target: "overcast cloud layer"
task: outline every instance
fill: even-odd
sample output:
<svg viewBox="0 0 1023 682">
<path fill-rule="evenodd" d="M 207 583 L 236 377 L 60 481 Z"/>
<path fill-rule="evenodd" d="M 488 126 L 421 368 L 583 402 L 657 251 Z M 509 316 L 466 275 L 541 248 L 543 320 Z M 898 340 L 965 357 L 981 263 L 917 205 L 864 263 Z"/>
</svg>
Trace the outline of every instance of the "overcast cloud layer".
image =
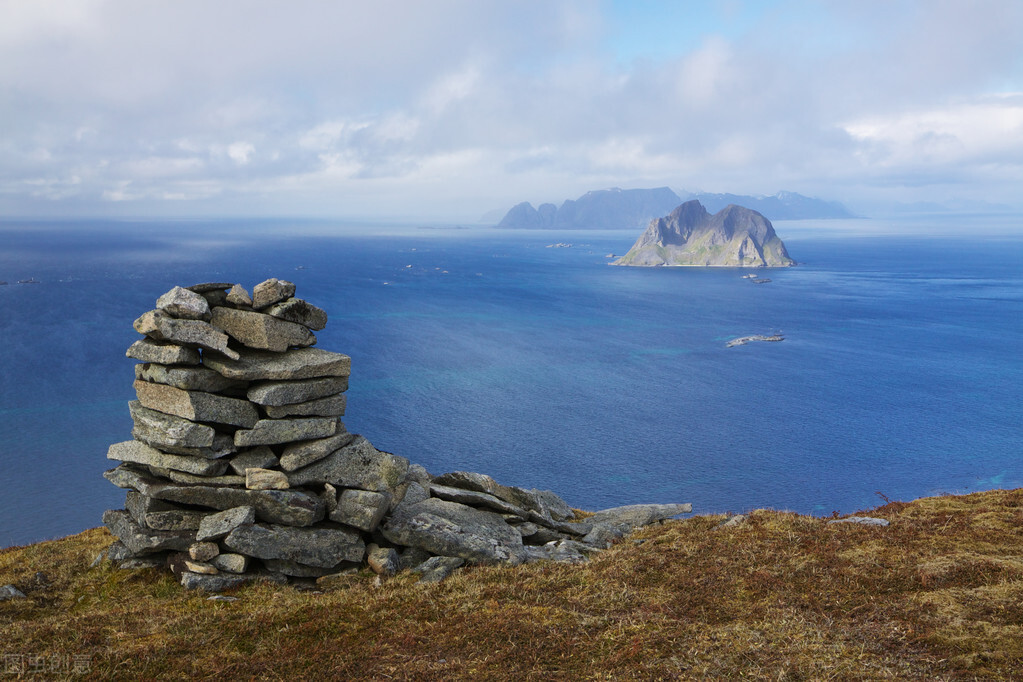
<svg viewBox="0 0 1023 682">
<path fill-rule="evenodd" d="M 0 0 L 0 216 L 189 215 L 259 214 L 469 220 L 524 200 L 557 202 L 603 186 L 654 187 L 754 194 L 789 190 L 841 201 L 867 212 L 898 202 L 992 202 L 1021 207 L 1023 180 L 1023 4 L 1015 0 L 695 3 L 691 11 L 680 3 L 504 2 L 473 0 L 322 2 L 71 0 Z"/>
</svg>

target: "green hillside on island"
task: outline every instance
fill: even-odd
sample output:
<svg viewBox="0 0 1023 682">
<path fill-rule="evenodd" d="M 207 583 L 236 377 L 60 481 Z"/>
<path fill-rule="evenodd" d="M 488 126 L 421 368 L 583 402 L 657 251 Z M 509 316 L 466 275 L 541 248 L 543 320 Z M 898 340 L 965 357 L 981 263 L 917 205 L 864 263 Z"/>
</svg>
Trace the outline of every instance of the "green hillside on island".
<svg viewBox="0 0 1023 682">
<path fill-rule="evenodd" d="M 783 267 L 795 265 L 770 221 L 757 211 L 731 204 L 712 216 L 698 200 L 690 200 L 680 205 L 665 217 L 653 219 L 626 255 L 611 264 L 627 266 L 707 266 L 730 267 Z"/>
<path fill-rule="evenodd" d="M 516 567 L 480 566 L 465 569 L 440 583 L 422 584 L 409 571 L 381 580 L 365 569 L 327 586 L 250 583 L 218 597 L 182 588 L 172 574 L 158 568 L 123 570 L 106 561 L 89 567 L 114 538 L 103 528 L 66 538 L 0 550 L 0 585 L 13 585 L 26 596 L 0 602 L 0 626 L 7 672 L 40 679 L 387 679 L 410 680 L 603 679 L 938 680 L 1016 679 L 1023 668 L 1023 489 L 889 503 L 866 514 L 891 524 L 834 523 L 829 519 L 761 509 L 742 516 L 710 515 L 670 521 L 631 534 L 582 565 L 535 563 Z"/>
</svg>

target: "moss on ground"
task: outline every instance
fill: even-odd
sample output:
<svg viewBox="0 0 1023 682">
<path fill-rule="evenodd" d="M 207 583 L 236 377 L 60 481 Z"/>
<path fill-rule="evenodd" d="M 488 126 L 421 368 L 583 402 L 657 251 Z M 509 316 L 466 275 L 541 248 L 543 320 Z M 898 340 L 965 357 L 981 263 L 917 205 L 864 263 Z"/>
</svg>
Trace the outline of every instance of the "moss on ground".
<svg viewBox="0 0 1023 682">
<path fill-rule="evenodd" d="M 269 585 L 247 585 L 231 593 L 237 602 L 208 601 L 207 595 L 182 590 L 168 573 L 156 570 L 121 570 L 106 564 L 90 570 L 89 563 L 113 538 L 98 528 L 68 538 L 0 551 L 0 584 L 15 583 L 29 599 L 0 602 L 0 639 L 6 665 L 15 656 L 78 656 L 89 665 L 86 675 L 58 671 L 48 676 L 97 679 L 178 678 L 494 680 L 571 679 L 770 679 L 775 680 L 1014 679 L 1023 668 L 1023 489 L 895 502 L 868 513 L 892 522 L 885 528 L 845 524 L 778 511 L 756 511 L 734 528 L 716 529 L 724 516 L 701 516 L 665 523 L 633 534 L 585 566 L 535 564 L 514 568 L 481 567 L 464 570 L 439 585 L 418 585 L 409 573 L 384 580 L 379 587 L 365 571 L 323 594 Z"/>
</svg>

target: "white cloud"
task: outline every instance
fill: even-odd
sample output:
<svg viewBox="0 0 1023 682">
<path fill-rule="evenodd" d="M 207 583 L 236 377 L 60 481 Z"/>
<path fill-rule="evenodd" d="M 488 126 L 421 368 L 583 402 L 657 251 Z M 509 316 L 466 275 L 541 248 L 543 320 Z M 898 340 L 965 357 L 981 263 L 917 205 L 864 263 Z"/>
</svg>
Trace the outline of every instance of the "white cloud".
<svg viewBox="0 0 1023 682">
<path fill-rule="evenodd" d="M 988 194 L 992 200 L 1019 200 L 1018 189 L 990 177 L 1023 177 L 1022 96 L 993 97 L 999 89 L 1023 90 L 1023 2 L 864 1 L 814 6 L 784 1 L 739 21 L 746 32 L 706 32 L 622 63 L 606 44 L 612 28 L 600 4 L 571 0 L 516 4 L 490 0 L 383 1 L 374 3 L 258 2 L 248 1 L 141 3 L 128 0 L 0 1 L 0 211 L 45 211 L 66 198 L 101 212 L 106 201 L 137 202 L 139 210 L 158 214 L 166 200 L 179 212 L 198 199 L 196 211 L 273 206 L 281 212 L 390 212 L 397 206 L 426 207 L 457 220 L 523 200 L 560 200 L 599 186 L 669 186 L 753 193 L 789 189 L 843 199 L 869 200 L 881 185 L 888 192 Z M 744 12 L 736 3 L 721 16 Z"/>
<path fill-rule="evenodd" d="M 244 165 L 248 163 L 250 157 L 255 151 L 255 146 L 248 142 L 236 142 L 229 145 L 227 151 L 228 156 L 239 165 Z"/>
</svg>

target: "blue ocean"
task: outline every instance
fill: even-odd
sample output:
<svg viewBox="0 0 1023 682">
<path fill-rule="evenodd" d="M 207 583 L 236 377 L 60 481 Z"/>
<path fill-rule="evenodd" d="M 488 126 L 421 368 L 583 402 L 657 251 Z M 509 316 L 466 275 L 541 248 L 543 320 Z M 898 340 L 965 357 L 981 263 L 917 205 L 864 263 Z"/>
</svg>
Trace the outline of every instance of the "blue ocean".
<svg viewBox="0 0 1023 682">
<path fill-rule="evenodd" d="M 608 254 L 624 254 L 637 232 L 513 232 L 446 226 L 382 226 L 275 220 L 257 221 L 1 223 L 0 232 L 0 327 L 0 547 L 59 537 L 99 525 L 103 509 L 122 507 L 125 494 L 102 478 L 108 444 L 130 438 L 133 364 L 123 352 L 138 337 L 131 323 L 171 287 L 209 281 L 239 282 L 248 288 L 271 276 L 296 282 L 299 296 L 328 311 L 330 321 L 317 345 L 353 357 L 346 426 L 382 449 L 402 455 L 438 474 L 458 469 L 488 473 L 504 484 L 553 489 L 575 507 L 590 509 L 642 502 L 692 502 L 697 514 L 767 507 L 819 515 L 868 509 L 889 500 L 1023 485 L 1023 223 L 1013 219 L 939 219 L 906 225 L 879 221 L 805 221 L 774 224 L 799 266 L 758 273 L 772 280 L 758 285 L 731 269 L 610 267 Z M 725 347 L 734 337 L 775 333 L 785 341 Z"/>
</svg>

